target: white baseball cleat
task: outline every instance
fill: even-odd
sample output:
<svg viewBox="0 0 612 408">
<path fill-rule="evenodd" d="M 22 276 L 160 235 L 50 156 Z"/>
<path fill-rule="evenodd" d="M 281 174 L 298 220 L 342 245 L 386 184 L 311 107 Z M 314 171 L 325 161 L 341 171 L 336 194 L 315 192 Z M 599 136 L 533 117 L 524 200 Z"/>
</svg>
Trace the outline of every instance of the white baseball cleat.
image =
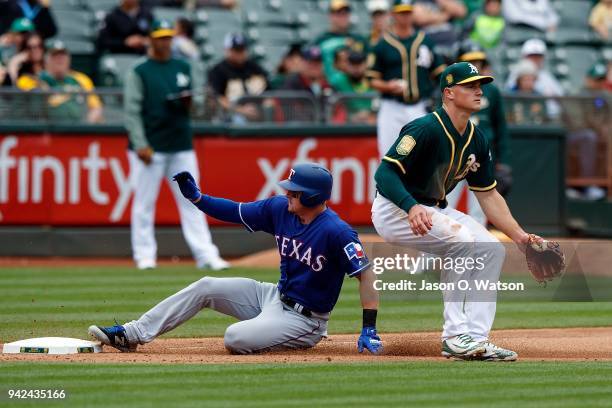
<svg viewBox="0 0 612 408">
<path fill-rule="evenodd" d="M 216 257 L 218 258 L 213 258 L 202 264 L 198 265 L 199 270 L 200 269 L 209 269 L 215 271 L 219 271 L 229 269 L 231 266 L 231 264 L 220 257 Z"/>
<path fill-rule="evenodd" d="M 155 260 L 143 259 L 145 260 L 141 260 L 137 261 L 137 268 L 140 270 L 155 269 L 156 267 L 156 262 Z"/>
<path fill-rule="evenodd" d="M 485 352 L 476 358 L 477 360 L 488 361 L 516 361 L 519 355 L 514 351 L 502 348 L 488 341 L 485 341 L 481 343 L 485 348 Z"/>
<path fill-rule="evenodd" d="M 477 359 L 481 354 L 485 353 L 486 349 L 482 342 L 475 341 L 470 335 L 466 334 L 455 336 L 447 339 L 442 342 L 442 357 L 464 360 L 470 360 Z"/>
</svg>

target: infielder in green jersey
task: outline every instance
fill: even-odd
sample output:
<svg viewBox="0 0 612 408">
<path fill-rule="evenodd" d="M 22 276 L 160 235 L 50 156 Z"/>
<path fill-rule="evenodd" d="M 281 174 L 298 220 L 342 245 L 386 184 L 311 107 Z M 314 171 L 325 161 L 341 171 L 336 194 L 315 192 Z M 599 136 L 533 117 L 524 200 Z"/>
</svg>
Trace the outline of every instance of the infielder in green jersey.
<svg viewBox="0 0 612 408">
<path fill-rule="evenodd" d="M 508 139 L 503 99 L 501 93 L 494 83 L 488 83 L 481 86 L 483 94 L 481 98 L 481 109 L 473 114 L 470 119 L 483 133 L 489 144 L 492 153 L 498 190 L 504 197 L 511 187 L 512 175 L 511 168 L 508 164 Z M 487 66 L 487 55 L 480 45 L 471 40 L 466 40 L 460 45 L 457 57 L 457 62 L 471 62 L 481 73 Z M 473 192 L 467 191 L 467 214 L 485 226 L 487 221 Z M 462 195 L 468 187 L 466 181 L 461 181 L 453 191 L 448 194 L 447 199 L 449 206 L 456 208 Z"/>
<path fill-rule="evenodd" d="M 184 200 L 176 183 L 171 182 L 171 176 L 187 169 L 198 181 L 199 173 L 197 159 L 193 149 L 190 119 L 190 111 L 192 82 L 189 65 L 184 61 L 171 58 L 171 44 L 174 31 L 169 21 L 162 20 L 153 22 L 148 57 L 131 68 L 126 76 L 124 94 L 125 124 L 129 137 L 129 149 L 130 179 L 133 185 L 134 193 L 131 215 L 131 238 L 134 261 L 139 269 L 156 268 L 157 248 L 154 232 L 155 206 L 162 179 L 166 179 L 174 195 L 179 211 L 183 233 L 199 268 L 208 268 L 219 270 L 228 268 L 229 264 L 220 257 L 218 249 L 212 241 L 206 220 L 201 212 Z"/>
<path fill-rule="evenodd" d="M 479 223 L 469 216 L 447 206 L 446 196 L 460 180 L 466 179 L 489 220 L 523 249 L 529 238 L 512 216 L 504 199 L 497 191 L 492 157 L 486 137 L 468 118 L 480 109 L 482 95 L 481 84 L 492 82 L 493 77 L 480 75 L 478 69 L 469 62 L 453 63 L 441 75 L 442 106 L 433 112 L 404 126 L 395 142 L 385 155 L 375 174 L 378 193 L 372 206 L 372 220 L 377 231 L 386 242 L 409 247 L 446 259 L 461 260 L 484 260 L 482 268 L 466 265 L 463 269 L 448 267 L 445 261 L 441 277 L 443 282 L 455 284 L 458 290 L 444 291 L 444 324 L 442 336 L 442 355 L 459 359 L 502 360 L 509 361 L 517 359 L 517 353 L 496 346 L 488 340 L 496 309 L 496 292 L 490 289 L 486 294 L 475 293 L 458 284 L 462 280 L 498 282 L 505 255 L 504 246 Z"/>
<path fill-rule="evenodd" d="M 369 75 L 372 79 L 372 87 L 382 93 L 382 98 L 377 120 L 377 135 L 379 155 L 382 157 L 395 140 L 401 128 L 407 123 L 428 113 L 426 103 L 435 88 L 434 78 L 442 72 L 445 66 L 441 57 L 434 52 L 433 45 L 424 33 L 415 29 L 413 23 L 412 8 L 412 0 L 395 0 L 392 10 L 393 23 L 391 29 L 384 34 L 371 53 Z"/>
</svg>

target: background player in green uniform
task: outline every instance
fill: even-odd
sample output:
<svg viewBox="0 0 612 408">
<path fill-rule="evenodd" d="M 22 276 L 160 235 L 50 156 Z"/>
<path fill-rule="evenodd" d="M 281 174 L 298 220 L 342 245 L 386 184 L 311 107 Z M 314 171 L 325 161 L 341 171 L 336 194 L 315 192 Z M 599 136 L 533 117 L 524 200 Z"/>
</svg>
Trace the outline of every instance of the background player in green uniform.
<svg viewBox="0 0 612 408">
<path fill-rule="evenodd" d="M 406 125 L 401 131 L 396 141 L 386 154 L 375 175 L 378 193 L 372 208 L 372 219 L 377 231 L 386 242 L 409 247 L 444 258 L 461 259 L 485 259 L 483 268 L 467 267 L 464 271 L 446 266 L 441 275 L 444 282 L 455 284 L 467 278 L 470 286 L 476 280 L 498 282 L 505 255 L 505 249 L 493 235 L 471 217 L 446 205 L 446 196 L 460 180 L 466 179 L 470 187 L 474 191 L 488 219 L 523 249 L 529 237 L 513 218 L 504 199 L 496 190 L 493 161 L 487 138 L 469 119 L 472 114 L 479 110 L 482 96 L 481 83 L 491 82 L 494 78 L 480 75 L 478 69 L 470 63 L 462 62 L 451 65 L 442 73 L 440 85 L 442 92 L 442 107 L 433 112 Z M 500 360 L 511 361 L 517 358 L 517 353 L 496 346 L 488 340 L 496 309 L 496 291 L 491 289 L 486 292 L 463 290 L 444 291 L 444 324 L 442 336 L 442 356 L 464 359 Z"/>
<path fill-rule="evenodd" d="M 441 57 L 434 53 L 433 45 L 424 33 L 414 29 L 412 11 L 412 0 L 395 0 L 392 10 L 393 22 L 390 31 L 385 33 L 373 49 L 370 59 L 370 67 L 369 74 L 372 78 L 372 87 L 382 93 L 382 99 L 378 115 L 377 128 L 377 134 L 379 155 L 382 157 L 395 140 L 401 128 L 407 123 L 426 114 L 427 101 L 436 87 L 433 80 L 445 67 Z"/>
<path fill-rule="evenodd" d="M 139 269 L 155 268 L 157 248 L 154 233 L 154 223 L 155 205 L 162 178 L 167 180 L 176 200 L 179 211 L 183 233 L 196 261 L 197 267 L 209 267 L 216 270 L 228 268 L 229 264 L 220 258 L 218 249 L 213 243 L 204 215 L 183 199 L 178 186 L 170 181 L 172 176 L 182 170 L 188 170 L 198 181 L 199 173 L 196 155 L 193 149 L 189 112 L 191 100 L 190 93 L 192 85 L 189 65 L 183 61 L 171 58 L 171 42 L 174 31 L 169 21 L 156 21 L 153 26 L 150 36 L 151 43 L 148 58 L 131 69 L 125 81 L 125 123 L 129 136 L 129 150 L 130 176 L 134 191 L 131 218 L 131 232 L 133 257 Z"/>
<path fill-rule="evenodd" d="M 490 146 L 493 157 L 496 179 L 498 183 L 497 189 L 504 197 L 509 190 L 511 182 L 511 169 L 507 162 L 508 156 L 508 139 L 503 99 L 501 93 L 494 83 L 488 83 L 481 86 L 483 94 L 481 98 L 481 109 L 473 114 L 470 119 L 484 134 Z M 486 226 L 486 218 L 473 192 L 467 191 L 467 183 L 461 182 L 446 198 L 451 207 L 456 208 L 462 194 L 467 193 L 467 213 L 482 224 Z M 466 40 L 461 44 L 457 56 L 457 62 L 471 62 L 481 73 L 488 68 L 487 56 L 481 46 L 470 40 Z"/>
</svg>

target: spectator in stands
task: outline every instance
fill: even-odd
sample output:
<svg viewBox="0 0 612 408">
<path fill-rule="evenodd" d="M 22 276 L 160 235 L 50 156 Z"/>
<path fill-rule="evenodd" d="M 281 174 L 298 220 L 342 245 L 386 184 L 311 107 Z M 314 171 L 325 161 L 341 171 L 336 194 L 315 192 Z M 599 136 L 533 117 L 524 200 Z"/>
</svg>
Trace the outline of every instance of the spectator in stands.
<svg viewBox="0 0 612 408">
<path fill-rule="evenodd" d="M 37 78 L 44 68 L 44 45 L 42 37 L 37 33 L 29 33 L 26 38 L 23 48 L 19 50 L 19 52 L 10 59 L 8 66 L 8 70 L 12 83 L 19 87 L 20 87 L 20 81 L 24 78 Z"/>
<path fill-rule="evenodd" d="M 390 22 L 390 17 L 389 13 L 390 7 L 388 0 L 368 0 L 367 7 L 371 17 L 371 31 L 369 37 L 369 44 L 371 48 L 378 42 L 384 32 L 389 28 Z"/>
<path fill-rule="evenodd" d="M 589 70 L 585 79 L 585 91 L 601 91 L 608 92 L 612 91 L 611 85 L 612 85 L 608 78 L 608 74 L 610 70 L 609 67 L 612 67 L 612 63 L 607 65 L 602 62 L 597 62 Z"/>
<path fill-rule="evenodd" d="M 463 0 L 464 5 L 465 4 L 467 12 L 467 16 L 470 16 L 475 13 L 479 12 L 482 8 L 484 4 L 484 0 Z"/>
<path fill-rule="evenodd" d="M 11 86 L 12 82 L 9 73 L 8 75 L 8 71 L 6 68 L 2 63 L 0 59 L 0 87 L 7 86 Z"/>
<path fill-rule="evenodd" d="M 546 44 L 541 39 L 529 39 L 522 45 L 521 54 L 523 59 L 531 61 L 536 67 L 537 71 L 537 75 L 534 87 L 536 92 L 544 96 L 560 96 L 564 94 L 563 88 L 558 80 L 544 66 L 547 49 Z M 506 84 L 507 89 L 512 89 L 516 87 L 517 73 L 512 68 Z"/>
<path fill-rule="evenodd" d="M 519 124 L 540 124 L 548 121 L 550 115 L 547 113 L 546 104 L 543 99 L 534 99 L 529 97 L 542 95 L 536 90 L 536 83 L 538 76 L 538 68 L 534 62 L 528 59 L 524 59 L 514 66 L 515 82 L 514 86 L 508 90 L 518 95 L 526 97 L 525 99 L 514 99 L 510 101 L 510 108 L 508 113 L 512 123 Z"/>
<path fill-rule="evenodd" d="M 328 79 L 336 71 L 334 67 L 334 58 L 336 50 L 341 47 L 348 47 L 356 51 L 368 52 L 368 41 L 362 36 L 350 31 L 351 23 L 351 6 L 348 0 L 331 0 L 329 6 L 329 12 L 330 30 L 320 35 L 313 43 L 319 46 L 322 54 L 323 62 L 323 70 Z"/>
<path fill-rule="evenodd" d="M 311 45 L 304 48 L 302 52 L 302 56 L 305 62 L 302 71 L 294 74 L 288 77 L 283 88 L 287 90 L 302 91 L 308 92 L 316 101 L 320 110 L 324 108 L 327 97 L 332 94 L 333 91 L 325 76 L 323 68 L 323 58 L 321 49 L 315 45 Z M 315 115 L 311 105 L 297 101 L 284 107 L 291 110 L 287 116 L 292 120 L 305 121 L 311 121 L 315 119 Z"/>
<path fill-rule="evenodd" d="M 237 0 L 144 0 L 142 4 L 151 9 L 158 6 L 167 7 L 177 7 L 184 8 L 188 10 L 195 10 L 196 8 L 207 7 L 213 7 L 231 9 L 237 5 Z"/>
<path fill-rule="evenodd" d="M 549 0 L 503 0 L 502 5 L 502 14 L 508 24 L 522 25 L 535 28 L 544 31 L 555 31 L 559 22 L 559 17 Z"/>
<path fill-rule="evenodd" d="M 226 111 L 230 112 L 232 122 L 239 123 L 258 120 L 261 116 L 261 112 L 256 102 L 242 102 L 238 103 L 241 98 L 249 96 L 258 96 L 268 88 L 267 72 L 257 63 L 249 58 L 246 36 L 239 33 L 230 33 L 224 38 L 225 58 L 208 71 L 208 85 L 217 96 L 220 104 Z"/>
<path fill-rule="evenodd" d="M 285 83 L 284 89 L 306 91 L 317 97 L 331 94 L 331 87 L 326 79 L 323 68 L 323 58 L 321 49 L 317 45 L 312 45 L 304 48 L 302 52 L 302 57 L 305 62 L 304 66 L 301 72 L 292 75 L 288 77 Z"/>
<path fill-rule="evenodd" d="M 459 34 L 455 27 L 455 23 L 459 20 L 467 17 L 467 9 L 461 0 L 418 0 L 414 1 L 413 18 L 416 26 L 422 28 L 434 44 L 444 47 L 449 49 L 454 46 L 459 38 Z"/>
<path fill-rule="evenodd" d="M 474 13 L 464 25 L 464 31 L 470 38 L 481 46 L 486 49 L 495 48 L 501 42 L 503 33 L 505 26 L 505 21 L 501 14 L 501 0 L 485 0 L 482 13 Z"/>
<path fill-rule="evenodd" d="M 24 49 L 25 41 L 29 33 L 34 32 L 34 26 L 31 21 L 25 18 L 18 18 L 12 22 L 9 31 L 0 37 L 0 47 L 2 50 L 2 59 L 6 64 L 15 54 Z"/>
<path fill-rule="evenodd" d="M 32 22 L 37 32 L 45 39 L 55 36 L 57 33 L 57 26 L 49 8 L 50 0 L 4 0 L 0 2 L 0 34 L 4 34 L 14 21 L 21 18 L 26 18 Z"/>
<path fill-rule="evenodd" d="M 199 49 L 194 40 L 194 33 L 195 35 L 194 24 L 187 18 L 181 17 L 176 20 L 175 27 L 175 35 L 172 40 L 172 58 L 198 61 L 200 57 Z"/>
<path fill-rule="evenodd" d="M 348 56 L 347 72 L 335 76 L 333 81 L 329 82 L 336 92 L 353 93 L 361 94 L 375 92 L 366 76 L 368 66 L 366 53 L 353 51 Z M 355 98 L 348 100 L 345 104 L 348 115 L 348 122 L 353 123 L 364 123 L 376 125 L 376 114 L 372 108 L 372 98 L 362 99 Z"/>
<path fill-rule="evenodd" d="M 111 11 L 105 18 L 97 40 L 97 45 L 100 52 L 120 53 L 129 54 L 145 54 L 148 43 L 148 33 L 153 20 L 153 15 L 149 10 L 141 6 L 139 0 L 120 0 L 120 4 Z"/>
<path fill-rule="evenodd" d="M 77 121 L 85 119 L 89 123 L 99 123 L 103 121 L 102 103 L 99 97 L 93 93 L 95 89 L 92 80 L 85 74 L 71 70 L 71 57 L 63 42 L 56 40 L 49 46 L 45 57 L 44 70 L 38 76 L 28 75 L 22 75 L 18 81 L 19 88 L 26 91 L 34 89 L 65 91 L 64 93 L 58 93 L 51 95 L 48 99 L 48 112 L 51 119 L 67 121 Z"/>
<path fill-rule="evenodd" d="M 589 24 L 594 31 L 598 34 L 600 38 L 607 40 L 611 38 L 612 24 L 612 0 L 600 0 L 592 9 L 589 18 Z"/>
<path fill-rule="evenodd" d="M 351 52 L 351 49 L 345 46 L 343 46 L 336 49 L 334 53 L 334 62 L 333 64 L 334 70 L 331 75 L 326 78 L 330 83 L 337 76 L 344 76 L 348 71 L 348 67 L 349 63 L 348 59 Z"/>
<path fill-rule="evenodd" d="M 596 178 L 601 159 L 605 162 L 606 158 L 601 156 L 598 151 L 607 152 L 608 135 L 610 134 L 609 106 L 605 98 L 601 97 L 601 91 L 605 91 L 605 84 L 607 72 L 605 64 L 598 62 L 591 67 L 585 78 L 585 92 L 593 92 L 593 99 L 586 99 L 576 103 L 567 102 L 563 114 L 564 121 L 567 131 L 567 143 L 569 155 L 568 162 L 568 174 L 572 177 L 587 179 Z M 606 190 L 594 184 L 585 187 L 569 188 L 565 190 L 568 198 L 592 200 L 603 199 L 606 195 Z"/>
<path fill-rule="evenodd" d="M 277 68 L 274 76 L 270 81 L 270 89 L 278 89 L 283 87 L 288 76 L 301 72 L 304 62 L 301 51 L 301 45 L 296 43 L 290 45 L 288 50 L 281 60 Z"/>
</svg>

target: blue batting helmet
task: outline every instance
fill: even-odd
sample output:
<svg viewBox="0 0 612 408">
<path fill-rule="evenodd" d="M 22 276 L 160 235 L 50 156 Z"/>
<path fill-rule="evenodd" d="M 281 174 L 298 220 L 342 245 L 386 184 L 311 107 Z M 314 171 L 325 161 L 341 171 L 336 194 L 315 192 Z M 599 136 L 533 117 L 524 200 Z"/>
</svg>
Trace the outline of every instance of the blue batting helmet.
<svg viewBox="0 0 612 408">
<path fill-rule="evenodd" d="M 294 166 L 291 170 L 288 178 L 278 183 L 283 188 L 289 191 L 297 191 L 302 192 L 300 199 L 301 204 L 307 207 L 314 207 L 330 199 L 333 181 L 331 173 L 324 167 L 315 163 L 302 163 Z"/>
</svg>

